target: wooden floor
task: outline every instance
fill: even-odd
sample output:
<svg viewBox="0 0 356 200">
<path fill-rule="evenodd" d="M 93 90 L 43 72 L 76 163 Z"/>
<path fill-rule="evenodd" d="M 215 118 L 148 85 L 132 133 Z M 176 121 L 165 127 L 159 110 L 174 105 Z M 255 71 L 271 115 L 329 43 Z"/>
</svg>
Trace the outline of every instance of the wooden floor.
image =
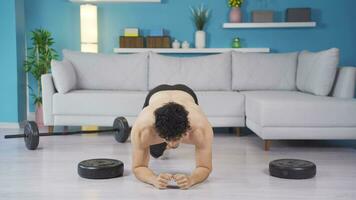
<svg viewBox="0 0 356 200">
<path fill-rule="evenodd" d="M 233 134 L 223 133 L 215 133 L 213 156 L 214 171 L 207 181 L 186 191 L 176 189 L 158 190 L 149 185 L 144 184 L 136 180 L 131 171 L 130 142 L 123 144 L 116 143 L 112 135 L 106 134 L 87 136 L 76 135 L 72 136 L 50 137 L 41 138 L 39 150 L 33 151 L 26 150 L 22 139 L 3 140 L 4 130 L 0 130 L 0 199 L 8 200 L 13 199 L 22 199 L 50 200 L 59 199 L 63 200 L 76 199 L 94 200 L 101 199 L 109 200 L 128 199 L 167 199 L 171 200 L 180 199 L 207 199 L 272 200 L 291 200 L 298 199 L 303 200 L 310 199 L 331 200 L 356 199 L 356 151 L 353 147 L 318 146 L 287 142 L 274 142 L 270 151 L 266 152 L 262 149 L 263 144 L 261 139 L 253 135 L 237 137 Z M 317 177 L 307 180 L 287 180 L 270 177 L 267 170 L 269 161 L 280 158 L 296 158 L 310 160 L 317 164 Z M 79 161 L 93 158 L 110 158 L 122 160 L 125 164 L 125 177 L 107 180 L 89 180 L 81 178 L 77 175 L 76 167 Z M 169 152 L 168 159 L 164 160 L 151 159 L 151 166 L 156 172 L 185 173 L 190 173 L 194 166 L 194 150 L 192 146 L 182 145 L 179 149 Z"/>
</svg>

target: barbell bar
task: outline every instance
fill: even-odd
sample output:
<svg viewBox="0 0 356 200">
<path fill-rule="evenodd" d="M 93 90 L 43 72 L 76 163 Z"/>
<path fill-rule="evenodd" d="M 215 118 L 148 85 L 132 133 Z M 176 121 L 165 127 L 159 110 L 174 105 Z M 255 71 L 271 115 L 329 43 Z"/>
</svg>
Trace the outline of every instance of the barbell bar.
<svg viewBox="0 0 356 200">
<path fill-rule="evenodd" d="M 108 132 L 114 132 L 114 136 L 116 141 L 120 143 L 125 143 L 128 138 L 130 134 L 130 129 L 127 121 L 126 118 L 122 117 L 118 117 L 114 120 L 112 129 L 100 130 L 81 131 L 77 131 L 65 132 L 39 133 L 38 127 L 36 123 L 32 121 L 28 121 L 25 123 L 24 132 L 23 134 L 19 134 L 7 135 L 4 136 L 5 139 L 20 138 L 24 138 L 24 141 L 27 149 L 32 150 L 38 149 L 37 148 L 39 144 L 39 139 L 40 137 L 51 136 L 60 136 L 80 134 L 88 134 Z"/>
</svg>

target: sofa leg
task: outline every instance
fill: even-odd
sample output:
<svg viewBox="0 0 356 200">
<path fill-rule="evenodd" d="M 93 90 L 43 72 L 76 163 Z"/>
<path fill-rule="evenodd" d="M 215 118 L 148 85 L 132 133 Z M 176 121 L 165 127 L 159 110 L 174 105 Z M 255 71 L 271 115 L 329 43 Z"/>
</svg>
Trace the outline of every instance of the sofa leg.
<svg viewBox="0 0 356 200">
<path fill-rule="evenodd" d="M 270 149 L 271 144 L 271 140 L 264 140 L 264 149 L 265 151 L 269 151 Z"/>
<path fill-rule="evenodd" d="M 236 127 L 232 129 L 235 131 L 233 132 L 237 135 L 236 136 L 240 137 L 241 135 L 241 128 L 237 127 Z"/>
<path fill-rule="evenodd" d="M 54 126 L 48 126 L 48 132 L 51 133 L 53 132 L 54 128 Z"/>
</svg>

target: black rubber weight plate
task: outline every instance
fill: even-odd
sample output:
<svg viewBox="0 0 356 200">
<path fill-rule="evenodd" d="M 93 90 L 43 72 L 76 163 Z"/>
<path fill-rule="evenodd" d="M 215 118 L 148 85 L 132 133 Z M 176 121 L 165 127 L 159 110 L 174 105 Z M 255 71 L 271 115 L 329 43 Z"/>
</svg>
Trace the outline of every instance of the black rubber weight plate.
<svg viewBox="0 0 356 200">
<path fill-rule="evenodd" d="M 38 147 L 39 141 L 39 133 L 38 128 L 36 123 L 32 121 L 28 121 L 25 125 L 24 129 L 24 133 L 25 137 L 24 137 L 26 148 L 30 150 L 34 150 Z"/>
<path fill-rule="evenodd" d="M 289 179 L 306 179 L 314 177 L 316 174 L 316 165 L 313 163 L 309 161 L 294 159 L 278 159 L 280 160 L 275 160 L 270 162 L 269 167 L 270 175 L 275 177 Z"/>
<path fill-rule="evenodd" d="M 118 129 L 119 130 L 115 132 L 115 138 L 117 142 L 121 143 L 125 143 L 128 138 L 130 134 L 130 131 L 128 123 L 126 119 L 127 118 L 122 117 L 118 117 L 114 120 L 113 127 L 114 129 Z"/>
<path fill-rule="evenodd" d="M 80 177 L 91 179 L 107 179 L 112 178 L 119 177 L 123 176 L 124 169 L 124 165 L 122 161 L 111 159 L 89 159 L 91 160 L 87 160 L 81 161 L 78 165 L 78 173 Z"/>
</svg>

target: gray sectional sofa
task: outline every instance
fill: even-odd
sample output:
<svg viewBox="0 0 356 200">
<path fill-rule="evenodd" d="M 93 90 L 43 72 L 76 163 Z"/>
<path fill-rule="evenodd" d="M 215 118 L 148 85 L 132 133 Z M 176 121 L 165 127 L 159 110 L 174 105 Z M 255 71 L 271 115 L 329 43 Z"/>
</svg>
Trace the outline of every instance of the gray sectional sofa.
<svg viewBox="0 0 356 200">
<path fill-rule="evenodd" d="M 145 97 L 149 90 L 160 84 L 185 84 L 194 89 L 199 99 L 199 103 L 214 127 L 248 127 L 264 140 L 267 148 L 268 141 L 282 139 L 356 139 L 356 100 L 354 100 L 356 79 L 356 67 L 338 67 L 339 49 L 331 49 L 315 53 L 305 51 L 301 52 L 276 54 L 244 53 L 232 52 L 214 55 L 193 57 L 172 57 L 151 53 L 145 53 L 124 55 L 112 54 L 92 54 L 63 50 L 64 59 L 60 61 L 52 61 L 52 74 L 42 75 L 44 121 L 45 125 L 52 126 L 62 125 L 67 126 L 87 125 L 110 126 L 116 116 L 125 116 L 131 125 L 142 109 Z"/>
</svg>

